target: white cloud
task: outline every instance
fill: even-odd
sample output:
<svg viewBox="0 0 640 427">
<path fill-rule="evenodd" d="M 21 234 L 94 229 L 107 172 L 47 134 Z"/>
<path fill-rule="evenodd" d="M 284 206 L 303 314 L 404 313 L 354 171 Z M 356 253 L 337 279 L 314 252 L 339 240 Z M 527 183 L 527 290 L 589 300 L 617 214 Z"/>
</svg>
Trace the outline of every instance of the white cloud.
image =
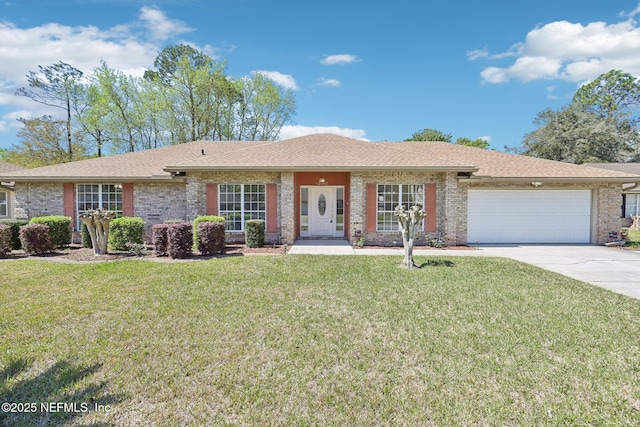
<svg viewBox="0 0 640 427">
<path fill-rule="evenodd" d="M 358 129 L 342 128 L 335 126 L 312 126 L 290 125 L 286 125 L 282 127 L 279 138 L 282 140 L 303 136 L 311 134 L 328 133 L 340 135 L 356 139 L 367 140 L 365 137 L 366 133 L 363 129 Z"/>
<path fill-rule="evenodd" d="M 491 142 L 492 138 L 491 136 L 479 136 L 478 139 L 481 139 L 489 143 Z"/>
<path fill-rule="evenodd" d="M 62 60 L 87 74 L 99 65 L 102 58 L 111 67 L 129 75 L 140 76 L 151 66 L 158 53 L 164 47 L 160 40 L 191 30 L 179 21 L 168 19 L 158 8 L 142 7 L 138 21 L 103 29 L 93 26 L 67 26 L 56 23 L 50 23 L 28 28 L 21 28 L 10 22 L 0 22 L 0 65 L 0 106 L 10 106 L 19 107 L 23 102 L 14 93 L 17 88 L 27 85 L 26 74 L 30 71 L 37 71 L 40 65 L 47 66 Z M 204 52 L 214 52 L 215 48 L 211 46 L 205 46 Z M 138 32 L 141 28 L 145 30 L 143 35 Z"/>
<path fill-rule="evenodd" d="M 637 58 L 640 47 L 640 28 L 633 17 L 640 12 L 640 5 L 627 19 L 618 23 L 593 22 L 585 25 L 566 21 L 556 21 L 535 28 L 528 33 L 524 41 L 516 44 L 506 52 L 492 55 L 487 49 L 469 51 L 466 56 L 471 60 L 485 59 L 490 60 L 516 56 L 515 63 L 506 67 L 487 67 L 481 72 L 482 82 L 487 83 L 504 83 L 513 79 L 524 81 L 543 79 L 558 79 L 577 83 L 595 77 L 612 69 L 619 69 L 640 77 L 640 63 Z"/>
<path fill-rule="evenodd" d="M 336 55 L 331 55 L 327 56 L 320 61 L 321 64 L 326 65 L 346 64 L 351 63 L 358 62 L 362 61 L 357 56 L 350 54 L 340 54 Z"/>
<path fill-rule="evenodd" d="M 154 7 L 142 6 L 140 13 L 140 19 L 149 32 L 151 39 L 161 41 L 166 40 L 176 35 L 187 32 L 193 31 L 193 29 L 189 27 L 184 23 L 182 21 L 170 19 L 158 8 Z"/>
<path fill-rule="evenodd" d="M 299 88 L 294 78 L 290 75 L 284 74 L 277 71 L 256 70 L 251 72 L 253 74 L 258 73 L 263 75 L 274 81 L 276 83 L 282 86 L 287 89 L 298 90 Z"/>
<path fill-rule="evenodd" d="M 341 83 L 339 80 L 335 79 L 329 79 L 321 77 L 319 80 L 319 85 L 323 86 L 340 87 L 341 87 Z"/>
</svg>

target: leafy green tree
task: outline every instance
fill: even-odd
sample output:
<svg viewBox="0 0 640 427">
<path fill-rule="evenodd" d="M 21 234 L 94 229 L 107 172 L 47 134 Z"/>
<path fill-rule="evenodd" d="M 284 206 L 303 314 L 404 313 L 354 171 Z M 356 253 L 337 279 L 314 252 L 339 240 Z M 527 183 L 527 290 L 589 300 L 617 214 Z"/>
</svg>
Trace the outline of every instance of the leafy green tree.
<svg viewBox="0 0 640 427">
<path fill-rule="evenodd" d="M 106 118 L 103 122 L 116 151 L 135 151 L 141 139 L 142 118 L 139 114 L 141 110 L 137 106 L 140 102 L 140 94 L 136 78 L 112 69 L 103 61 L 100 67 L 95 69 L 93 77 L 95 81 L 92 92 L 91 107 L 97 117 Z"/>
<path fill-rule="evenodd" d="M 158 83 L 158 88 L 164 96 L 166 104 L 172 107 L 165 111 L 164 123 L 168 126 L 174 143 L 181 143 L 204 139 L 224 139 L 222 130 L 226 125 L 222 120 L 232 114 L 224 114 L 223 110 L 228 104 L 229 96 L 225 91 L 230 89 L 227 78 L 224 74 L 222 66 L 214 62 L 211 58 L 190 46 L 184 45 L 166 47 L 158 56 L 154 62 L 157 71 L 146 71 L 145 76 L 148 80 Z"/>
<path fill-rule="evenodd" d="M 592 111 L 588 111 L 575 104 L 570 104 L 557 111 L 547 109 L 539 113 L 534 122 L 539 128 L 525 135 L 521 147 L 512 151 L 529 156 L 579 164 L 587 162 L 615 162 L 624 161 L 631 151 L 630 141 L 637 141 L 638 137 L 636 129 L 631 126 L 623 127 L 613 118 L 602 117 Z"/>
<path fill-rule="evenodd" d="M 82 97 L 83 86 L 80 82 L 84 74 L 79 70 L 66 63 L 60 61 L 47 67 L 39 66 L 39 72 L 30 71 L 27 75 L 27 79 L 29 84 L 29 88 L 21 87 L 16 91 L 16 95 L 28 97 L 34 101 L 44 105 L 64 110 L 66 114 L 66 128 L 67 150 L 68 152 L 67 161 L 71 161 L 74 157 L 73 149 L 77 144 L 72 143 L 72 113 L 75 105 Z"/>
<path fill-rule="evenodd" d="M 241 101 L 237 105 L 236 110 L 237 124 L 234 139 L 243 140 L 273 140 L 277 139 L 282 126 L 289 121 L 295 112 L 296 101 L 292 90 L 283 88 L 264 75 L 256 72 L 251 78 L 245 78 L 238 81 L 242 95 Z"/>
<path fill-rule="evenodd" d="M 8 154 L 7 150 L 3 148 L 0 148 L 0 160 L 3 160 L 7 158 Z"/>
<path fill-rule="evenodd" d="M 86 158 L 85 147 L 81 144 L 75 144 L 72 148 L 73 158 L 68 158 L 69 154 L 66 144 L 66 121 L 57 120 L 50 116 L 43 116 L 35 119 L 17 119 L 23 124 L 23 128 L 18 131 L 19 144 L 15 144 L 8 150 L 7 161 L 27 167 L 37 167 L 79 160 Z"/>
<path fill-rule="evenodd" d="M 586 110 L 594 113 L 601 117 L 614 121 L 622 134 L 629 133 L 629 129 L 635 129 L 637 134 L 639 119 L 635 113 L 640 105 L 640 80 L 628 73 L 617 70 L 612 70 L 599 76 L 591 82 L 581 87 L 574 96 L 573 102 Z M 634 153 L 632 157 L 636 162 L 640 157 L 640 146 L 637 135 L 631 135 L 628 141 Z"/>
<path fill-rule="evenodd" d="M 634 108 L 640 104 L 640 80 L 628 73 L 625 73 L 619 70 L 612 70 L 599 76 L 591 82 L 579 88 L 573 98 L 573 102 L 603 117 L 612 117 L 620 114 L 627 115 Z"/>
<path fill-rule="evenodd" d="M 465 137 L 461 137 L 456 139 L 455 144 L 467 146 L 472 147 L 481 148 L 485 149 L 489 147 L 489 142 L 484 139 L 480 138 L 473 140 Z"/>
<path fill-rule="evenodd" d="M 404 140 L 407 141 L 435 141 L 452 142 L 452 134 L 446 134 L 438 130 L 434 129 L 427 128 L 413 134 L 410 138 Z"/>
</svg>

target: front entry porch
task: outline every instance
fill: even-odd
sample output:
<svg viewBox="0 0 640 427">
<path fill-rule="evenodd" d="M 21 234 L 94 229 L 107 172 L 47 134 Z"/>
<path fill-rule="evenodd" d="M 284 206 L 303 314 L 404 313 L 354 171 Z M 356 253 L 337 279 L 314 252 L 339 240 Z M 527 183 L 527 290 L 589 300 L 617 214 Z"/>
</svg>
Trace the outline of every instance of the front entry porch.
<svg viewBox="0 0 640 427">
<path fill-rule="evenodd" d="M 300 237 L 307 238 L 345 238 L 344 209 L 344 187 L 340 186 L 301 186 L 300 191 Z"/>
<path fill-rule="evenodd" d="M 294 204 L 295 238 L 308 239 L 347 239 L 349 235 L 349 218 L 350 174 L 346 172 L 296 172 L 294 176 Z"/>
</svg>

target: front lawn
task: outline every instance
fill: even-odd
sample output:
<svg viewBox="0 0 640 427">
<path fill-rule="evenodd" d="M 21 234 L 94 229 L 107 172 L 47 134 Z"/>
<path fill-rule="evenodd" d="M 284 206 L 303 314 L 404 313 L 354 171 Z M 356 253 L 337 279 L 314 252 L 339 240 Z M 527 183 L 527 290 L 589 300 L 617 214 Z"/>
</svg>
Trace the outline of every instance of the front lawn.
<svg viewBox="0 0 640 427">
<path fill-rule="evenodd" d="M 508 260 L 465 257 L 415 257 L 422 269 L 410 271 L 397 268 L 402 257 L 360 256 L 290 256 L 230 257 L 206 261 L 164 264 L 141 261 L 122 261 L 93 264 L 63 264 L 29 259 L 0 262 L 0 403 L 13 402 L 16 412 L 0 412 L 0 425 L 88 424 L 121 425 L 636 425 L 640 423 L 640 302 L 527 265 Z"/>
</svg>

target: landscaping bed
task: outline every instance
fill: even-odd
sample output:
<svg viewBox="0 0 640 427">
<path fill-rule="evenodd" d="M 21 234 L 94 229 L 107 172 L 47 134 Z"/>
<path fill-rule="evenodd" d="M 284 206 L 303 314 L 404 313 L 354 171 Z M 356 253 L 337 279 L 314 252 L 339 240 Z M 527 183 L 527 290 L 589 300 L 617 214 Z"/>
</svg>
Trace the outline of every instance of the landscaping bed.
<svg viewBox="0 0 640 427">
<path fill-rule="evenodd" d="M 262 255 L 277 255 L 284 254 L 286 249 L 283 245 L 271 245 L 258 248 L 251 248 L 242 244 L 230 244 L 226 246 L 226 250 L 224 254 L 203 256 L 194 251 L 193 255 L 187 258 L 173 259 L 167 256 L 161 257 L 155 256 L 152 247 L 148 246 L 143 254 L 136 254 L 126 251 L 110 250 L 108 254 L 95 256 L 92 248 L 86 248 L 76 244 L 72 244 L 65 248 L 60 248 L 50 253 L 34 256 L 31 258 L 51 261 L 68 262 L 101 262 L 128 259 L 142 259 L 160 262 L 178 262 L 188 260 L 201 260 L 227 256 Z M 29 257 L 23 250 L 15 250 L 0 260 L 11 260 L 26 258 Z"/>
</svg>

